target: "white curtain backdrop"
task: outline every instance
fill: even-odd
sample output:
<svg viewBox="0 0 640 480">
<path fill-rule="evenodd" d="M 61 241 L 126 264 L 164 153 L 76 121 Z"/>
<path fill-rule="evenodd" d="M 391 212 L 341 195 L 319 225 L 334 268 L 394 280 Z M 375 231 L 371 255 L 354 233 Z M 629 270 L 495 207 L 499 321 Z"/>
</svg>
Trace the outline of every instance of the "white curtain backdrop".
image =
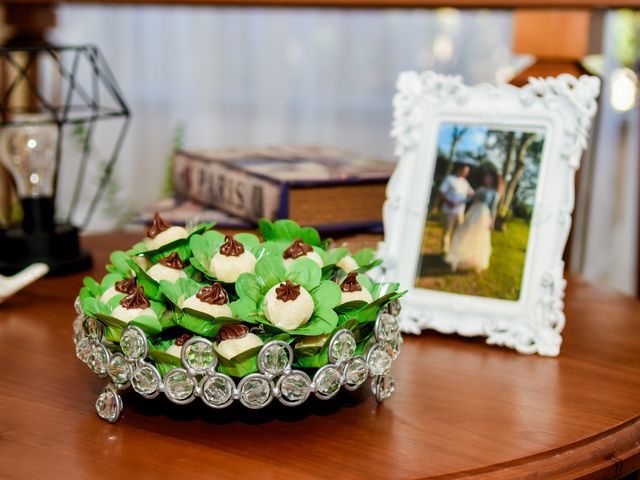
<svg viewBox="0 0 640 480">
<path fill-rule="evenodd" d="M 637 248 L 638 236 L 639 169 L 640 154 L 638 138 L 640 130 L 638 106 L 624 113 L 614 111 L 611 102 L 611 73 L 620 66 L 615 54 L 614 34 L 617 27 L 615 14 L 610 13 L 606 16 L 603 43 L 604 64 L 603 83 L 597 129 L 595 133 L 595 147 L 589 163 L 583 165 L 575 216 L 571 269 L 589 280 L 636 295 Z"/>
<path fill-rule="evenodd" d="M 391 121 L 391 100 L 397 75 L 401 70 L 434 68 L 441 72 L 461 74 L 470 82 L 493 82 L 511 66 L 511 15 L 504 11 L 458 11 L 447 9 L 436 11 L 265 9 L 61 5 L 58 14 L 58 26 L 51 38 L 59 44 L 95 44 L 101 49 L 116 76 L 133 113 L 132 125 L 116 173 L 121 200 L 143 207 L 159 197 L 175 127 L 182 125 L 185 130 L 185 146 L 192 148 L 286 144 L 324 144 L 343 147 L 381 157 L 392 158 L 393 144 L 389 136 Z M 100 211 L 91 225 L 93 229 L 109 228 L 114 222 Z M 105 135 L 98 135 L 98 143 L 106 153 Z"/>
</svg>

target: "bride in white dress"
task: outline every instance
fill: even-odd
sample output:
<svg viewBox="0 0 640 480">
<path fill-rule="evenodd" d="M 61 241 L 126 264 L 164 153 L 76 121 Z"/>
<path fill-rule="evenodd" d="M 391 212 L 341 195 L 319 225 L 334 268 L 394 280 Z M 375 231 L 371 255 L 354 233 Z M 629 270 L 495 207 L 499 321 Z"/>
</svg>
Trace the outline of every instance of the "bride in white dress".
<svg viewBox="0 0 640 480">
<path fill-rule="evenodd" d="M 491 232 L 493 228 L 498 200 L 498 194 L 496 190 L 497 176 L 494 172 L 488 172 L 483 176 L 482 186 L 477 189 L 471 205 L 466 213 L 464 222 L 454 232 L 450 250 L 445 257 L 445 261 L 451 266 L 452 270 L 465 269 L 481 272 L 488 268 L 492 251 L 491 238 Z"/>
</svg>

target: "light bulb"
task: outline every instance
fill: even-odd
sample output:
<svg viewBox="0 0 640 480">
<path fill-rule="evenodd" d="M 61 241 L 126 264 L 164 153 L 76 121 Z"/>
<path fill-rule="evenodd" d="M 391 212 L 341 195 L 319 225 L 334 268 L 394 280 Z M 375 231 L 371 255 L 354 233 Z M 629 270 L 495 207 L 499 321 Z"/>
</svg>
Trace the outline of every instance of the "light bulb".
<svg viewBox="0 0 640 480">
<path fill-rule="evenodd" d="M 4 126 L 0 132 L 0 160 L 13 176 L 16 184 L 18 196 L 22 198 L 52 197 L 54 188 L 57 129 L 56 125 L 29 123 L 39 119 L 26 116 L 20 120 L 26 123 Z"/>
<path fill-rule="evenodd" d="M 632 110 L 636 104 L 638 92 L 638 79 L 635 72 L 628 68 L 618 68 L 611 74 L 610 100 L 612 108 L 618 112 L 626 112 Z"/>
</svg>

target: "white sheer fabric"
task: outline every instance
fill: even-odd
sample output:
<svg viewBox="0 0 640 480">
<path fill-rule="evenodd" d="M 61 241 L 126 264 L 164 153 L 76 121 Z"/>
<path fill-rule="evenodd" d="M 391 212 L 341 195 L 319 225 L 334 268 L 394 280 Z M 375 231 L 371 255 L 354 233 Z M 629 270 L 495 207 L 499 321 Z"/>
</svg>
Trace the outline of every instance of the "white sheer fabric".
<svg viewBox="0 0 640 480">
<path fill-rule="evenodd" d="M 614 69 L 620 66 L 616 59 L 614 42 L 615 16 L 609 12 L 605 22 L 603 49 L 605 63 L 603 88 L 600 100 L 600 108 L 595 140 L 595 148 L 590 163 L 583 165 L 574 228 L 574 237 L 571 269 L 588 279 L 636 295 L 639 190 L 638 181 L 640 174 L 638 167 L 640 154 L 638 139 L 640 130 L 638 106 L 626 113 L 615 112 L 610 102 L 611 84 L 609 80 Z"/>
<path fill-rule="evenodd" d="M 116 172 L 122 198 L 141 206 L 156 200 L 161 191 L 166 160 L 177 124 L 185 127 L 185 145 L 192 148 L 281 144 L 324 144 L 343 147 L 381 157 L 392 158 L 393 143 L 390 138 L 391 102 L 397 75 L 401 70 L 434 68 L 442 72 L 462 74 L 469 82 L 494 81 L 497 73 L 510 65 L 511 15 L 505 11 L 429 11 L 199 8 L 187 7 L 125 7 L 61 5 L 53 38 L 58 43 L 76 44 L 93 43 L 100 47 L 120 84 L 133 113 L 132 125 Z M 113 221 L 102 214 L 91 224 L 93 229 L 109 228 Z"/>
</svg>

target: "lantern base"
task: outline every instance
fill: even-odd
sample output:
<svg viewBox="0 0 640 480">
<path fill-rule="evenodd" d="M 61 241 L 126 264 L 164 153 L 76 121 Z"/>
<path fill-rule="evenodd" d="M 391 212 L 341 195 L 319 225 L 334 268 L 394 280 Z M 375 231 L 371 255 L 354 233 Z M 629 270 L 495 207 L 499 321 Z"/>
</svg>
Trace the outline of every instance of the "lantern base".
<svg viewBox="0 0 640 480">
<path fill-rule="evenodd" d="M 78 229 L 68 224 L 56 225 L 52 232 L 28 233 L 21 229 L 12 229 L 0 232 L 0 275 L 11 275 L 16 273 L 34 262 L 42 262 L 47 264 L 50 270 L 49 275 L 64 275 L 89 269 L 92 265 L 92 260 L 90 254 L 80 248 Z"/>
</svg>

